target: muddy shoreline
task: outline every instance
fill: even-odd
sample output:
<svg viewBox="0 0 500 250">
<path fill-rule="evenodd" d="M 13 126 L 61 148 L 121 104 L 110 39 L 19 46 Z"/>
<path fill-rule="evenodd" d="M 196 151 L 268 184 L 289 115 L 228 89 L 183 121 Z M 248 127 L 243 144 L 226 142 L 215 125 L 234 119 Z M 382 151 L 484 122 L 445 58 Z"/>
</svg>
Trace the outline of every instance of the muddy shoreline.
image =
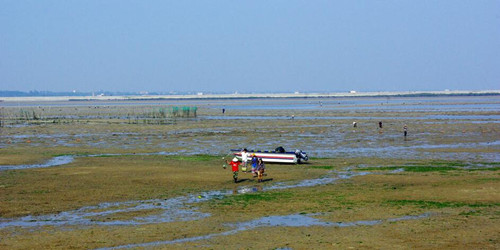
<svg viewBox="0 0 500 250">
<path fill-rule="evenodd" d="M 0 247 L 8 249 L 47 248 L 166 248 L 173 249 L 198 248 L 328 249 L 335 248 L 384 248 L 497 249 L 500 245 L 498 235 L 500 174 L 500 97 L 319 99 L 214 101 L 176 101 L 173 105 L 197 106 L 196 117 L 155 117 L 153 111 L 171 104 L 130 102 L 123 105 L 100 105 L 2 106 L 0 150 Z M 311 161 L 302 165 L 268 164 L 265 182 L 259 183 L 248 173 L 240 173 L 240 182 L 233 184 L 230 170 L 222 168 L 223 158 L 230 158 L 229 150 L 233 148 L 272 150 L 278 146 L 307 151 Z M 408 128 L 408 136 L 402 135 L 405 123 Z M 257 233 L 262 240 L 254 240 Z"/>
</svg>

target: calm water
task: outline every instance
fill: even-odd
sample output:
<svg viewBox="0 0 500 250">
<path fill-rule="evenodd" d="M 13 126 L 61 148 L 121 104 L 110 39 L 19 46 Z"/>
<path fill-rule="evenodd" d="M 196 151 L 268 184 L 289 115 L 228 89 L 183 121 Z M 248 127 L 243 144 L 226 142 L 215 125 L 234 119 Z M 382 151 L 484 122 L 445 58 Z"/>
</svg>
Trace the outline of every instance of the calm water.
<svg viewBox="0 0 500 250">
<path fill-rule="evenodd" d="M 51 102 L 0 102 L 0 107 L 43 107 L 72 106 L 76 107 L 83 106 L 147 106 L 154 105 L 177 106 L 194 106 L 217 109 L 226 108 L 228 111 L 232 109 L 237 110 L 250 110 L 254 109 L 267 110 L 318 110 L 322 109 L 337 110 L 347 110 L 351 109 L 356 110 L 366 110 L 402 111 L 406 110 L 413 111 L 443 111 L 447 110 L 454 111 L 500 111 L 500 96 L 440 96 L 438 97 L 343 97 L 319 98 L 276 98 L 246 99 L 184 100 L 156 100 L 134 101 L 73 101 Z"/>
<path fill-rule="evenodd" d="M 485 96 L 483 97 L 400 97 L 382 98 L 378 97 L 340 98 L 307 98 L 285 99 L 238 100 L 225 103 L 222 102 L 214 103 L 213 108 L 223 109 L 221 108 L 241 110 L 263 109 L 274 110 L 318 110 L 322 109 L 335 110 L 370 110 L 397 111 L 402 112 L 406 110 L 411 111 L 500 111 L 500 96 Z"/>
</svg>

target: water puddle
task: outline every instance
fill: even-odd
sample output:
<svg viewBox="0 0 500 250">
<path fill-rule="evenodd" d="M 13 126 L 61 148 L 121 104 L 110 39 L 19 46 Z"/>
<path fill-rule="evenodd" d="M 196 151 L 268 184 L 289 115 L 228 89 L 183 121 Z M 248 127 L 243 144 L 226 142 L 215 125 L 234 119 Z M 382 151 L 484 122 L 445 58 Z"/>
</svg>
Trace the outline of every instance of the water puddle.
<svg viewBox="0 0 500 250">
<path fill-rule="evenodd" d="M 70 211 L 53 214 L 37 216 L 27 216 L 15 219 L 6 219 L 0 218 L 0 229 L 10 227 L 30 227 L 53 226 L 78 225 L 105 225 L 109 226 L 126 225 L 134 225 L 197 220 L 211 215 L 202 213 L 187 204 L 202 202 L 230 195 L 272 190 L 296 188 L 301 187 L 311 187 L 321 185 L 330 184 L 341 179 L 348 179 L 357 176 L 369 174 L 375 174 L 368 172 L 347 172 L 332 172 L 332 176 L 326 176 L 321 178 L 305 180 L 298 182 L 279 182 L 270 186 L 260 187 L 241 187 L 235 190 L 210 191 L 184 196 L 177 197 L 164 200 L 160 199 L 106 203 L 102 203 L 95 206 L 89 206 Z M 120 218 L 119 214 L 142 212 L 152 211 L 151 210 L 157 211 L 157 213 L 123 219 L 112 219 L 115 218 Z"/>
<path fill-rule="evenodd" d="M 179 197 L 165 200 L 160 199 L 107 203 L 102 203 L 95 206 L 87 206 L 76 210 L 63 212 L 55 214 L 36 216 L 26 216 L 14 220 L 0 219 L 0 229 L 11 227 L 39 227 L 44 226 L 99 225 L 111 226 L 128 225 L 126 226 L 134 225 L 163 223 L 177 221 L 199 220 L 210 215 L 196 211 L 194 208 L 187 208 L 185 204 L 192 203 L 191 197 Z M 158 211 L 158 213 L 145 216 L 138 216 L 125 219 L 111 219 L 117 215 L 142 211 L 145 212 L 152 210 Z"/>
<path fill-rule="evenodd" d="M 74 156 L 70 155 L 65 155 L 63 156 L 57 156 L 51 159 L 45 163 L 39 164 L 18 165 L 0 165 L 0 171 L 7 170 L 32 169 L 30 168 L 44 168 L 58 166 L 68 164 L 74 161 Z"/>
<path fill-rule="evenodd" d="M 0 218 L 0 229 L 5 229 L 13 227 L 38 228 L 45 226 L 90 226 L 94 225 L 111 226 L 125 226 L 199 220 L 212 215 L 200 212 L 192 204 L 222 198 L 230 195 L 305 187 L 311 187 L 333 183 L 338 180 L 370 174 L 382 174 L 369 172 L 353 172 L 348 169 L 344 171 L 333 171 L 328 175 L 320 178 L 304 180 L 297 182 L 279 182 L 265 187 L 257 186 L 246 186 L 237 188 L 233 190 L 209 191 L 166 199 L 158 199 L 135 201 L 101 203 L 94 206 L 88 206 L 73 210 L 54 214 L 35 216 L 29 216 L 13 219 Z M 236 228 L 225 232 L 175 240 L 126 245 L 102 249 L 114 249 L 138 247 L 146 247 L 179 243 L 197 241 L 215 237 L 229 235 L 259 227 L 272 227 L 276 226 L 287 227 L 316 226 L 344 227 L 361 226 L 370 226 L 388 222 L 425 218 L 429 216 L 429 214 L 375 220 L 346 222 L 326 222 L 302 213 L 282 216 L 270 216 L 229 226 Z M 404 170 L 398 169 L 387 173 L 397 173 Z M 123 216 L 130 212 L 130 217 Z M 145 215 L 136 215 L 141 213 Z"/>
<path fill-rule="evenodd" d="M 76 157 L 102 157 L 121 156 L 125 156 L 136 155 L 140 156 L 161 155 L 175 155 L 177 154 L 166 152 L 156 152 L 152 153 L 141 153 L 119 154 L 102 154 L 84 155 L 80 156 L 68 155 L 58 156 L 54 157 L 46 162 L 41 164 L 36 164 L 14 165 L 0 165 L 0 171 L 7 170 L 19 170 L 23 169 L 42 168 L 53 167 L 68 164 L 74 161 Z"/>
<path fill-rule="evenodd" d="M 322 221 L 309 215 L 300 214 L 296 214 L 281 216 L 269 216 L 246 222 L 235 224 L 235 229 L 219 233 L 205 235 L 179 239 L 135 244 L 131 244 L 107 248 L 98 248 L 102 250 L 144 247 L 152 247 L 173 244 L 205 240 L 216 237 L 236 234 L 236 233 L 261 227 L 307 227 L 312 226 L 337 227 L 373 226 L 389 222 L 395 222 L 409 220 L 414 220 L 426 218 L 430 216 L 430 212 L 418 215 L 413 215 L 384 219 L 370 220 L 347 222 L 328 222 Z"/>
<path fill-rule="evenodd" d="M 421 120 L 446 120 L 456 122 L 453 120 L 487 120 L 481 122 L 493 122 L 497 123 L 500 119 L 500 115 L 425 115 L 421 116 L 294 116 L 293 119 L 298 120 Z M 290 120 L 293 118 L 290 116 L 245 116 L 240 116 L 236 115 L 232 116 L 228 115 L 229 116 L 212 115 L 214 116 L 200 116 L 200 119 L 215 120 Z"/>
</svg>

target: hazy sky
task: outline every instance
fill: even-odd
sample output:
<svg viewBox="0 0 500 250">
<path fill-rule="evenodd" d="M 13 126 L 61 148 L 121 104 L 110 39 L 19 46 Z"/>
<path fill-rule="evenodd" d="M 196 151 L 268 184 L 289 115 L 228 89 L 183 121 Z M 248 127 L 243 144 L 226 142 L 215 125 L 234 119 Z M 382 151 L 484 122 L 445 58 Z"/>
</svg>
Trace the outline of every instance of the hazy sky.
<svg viewBox="0 0 500 250">
<path fill-rule="evenodd" d="M 291 0 L 253 1 L 190 1 L 62 0 L 0 0 L 0 90 L 41 91 L 156 91 L 277 92 L 394 91 L 425 90 L 481 90 L 500 89 L 500 0 L 472 0 L 395 0 L 295 1 Z"/>
</svg>

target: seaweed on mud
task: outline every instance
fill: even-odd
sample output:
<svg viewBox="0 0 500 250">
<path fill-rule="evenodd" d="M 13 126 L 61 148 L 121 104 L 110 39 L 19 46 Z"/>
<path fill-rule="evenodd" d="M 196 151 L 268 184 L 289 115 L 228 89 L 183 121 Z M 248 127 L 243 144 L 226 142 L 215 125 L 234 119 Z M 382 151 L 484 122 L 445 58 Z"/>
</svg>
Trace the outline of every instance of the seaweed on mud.
<svg viewBox="0 0 500 250">
<path fill-rule="evenodd" d="M 252 193 L 247 193 L 234 196 L 227 196 L 219 200 L 212 200 L 215 204 L 223 206 L 234 205 L 238 205 L 243 207 L 262 201 L 269 201 L 274 200 L 280 198 L 285 198 L 287 199 L 292 197 L 294 195 L 290 192 L 256 192 Z"/>
<path fill-rule="evenodd" d="M 203 154 L 200 154 L 196 155 L 175 155 L 167 156 L 167 159 L 178 160 L 197 161 L 210 161 L 216 159 L 220 159 L 220 156 L 209 155 Z"/>
<path fill-rule="evenodd" d="M 334 167 L 332 166 L 311 166 L 311 168 L 318 169 L 332 170 Z"/>
<path fill-rule="evenodd" d="M 386 200 L 385 203 L 396 206 L 417 206 L 423 209 L 440 208 L 438 209 L 446 208 L 469 207 L 473 208 L 488 207 L 496 207 L 500 206 L 500 203 L 476 203 L 454 202 L 444 202 L 425 200 Z"/>
<path fill-rule="evenodd" d="M 387 166 L 365 167 L 357 168 L 354 170 L 361 171 L 373 171 L 375 170 L 380 171 L 384 171 L 401 169 L 407 172 L 438 172 L 461 171 L 495 171 L 500 170 L 500 167 L 491 167 L 491 165 L 496 166 L 496 163 L 479 163 L 459 162 L 455 161 L 451 162 L 441 161 L 432 161 L 427 164 L 413 164 L 397 166 Z"/>
</svg>

